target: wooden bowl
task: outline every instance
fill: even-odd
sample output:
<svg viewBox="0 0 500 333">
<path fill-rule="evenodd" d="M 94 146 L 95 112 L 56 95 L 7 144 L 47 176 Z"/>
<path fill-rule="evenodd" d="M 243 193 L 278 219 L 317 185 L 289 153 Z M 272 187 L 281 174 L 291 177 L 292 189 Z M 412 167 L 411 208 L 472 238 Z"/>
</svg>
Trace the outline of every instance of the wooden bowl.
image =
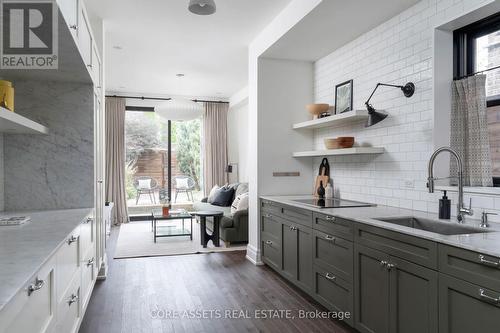
<svg viewBox="0 0 500 333">
<path fill-rule="evenodd" d="M 355 137 L 339 137 L 337 138 L 326 138 L 325 137 L 324 142 L 326 149 L 340 149 L 349 148 L 353 147 L 355 141 Z"/>
<path fill-rule="evenodd" d="M 310 114 L 314 116 L 318 116 L 329 111 L 330 105 L 328 104 L 307 104 L 306 107 Z"/>
</svg>

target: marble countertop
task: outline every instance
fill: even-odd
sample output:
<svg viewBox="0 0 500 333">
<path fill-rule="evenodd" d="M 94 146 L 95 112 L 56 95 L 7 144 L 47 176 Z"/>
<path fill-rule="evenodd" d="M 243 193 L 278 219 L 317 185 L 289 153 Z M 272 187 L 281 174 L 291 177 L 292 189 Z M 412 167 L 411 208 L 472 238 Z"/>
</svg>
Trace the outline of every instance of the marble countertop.
<svg viewBox="0 0 500 333">
<path fill-rule="evenodd" d="M 490 223 L 490 228 L 484 229 L 490 232 L 458 235 L 443 235 L 423 230 L 411 228 L 377 220 L 375 218 L 399 217 L 404 216 L 412 216 L 436 220 L 442 223 L 446 223 L 457 224 L 456 219 L 445 220 L 439 219 L 437 214 L 428 213 L 420 211 L 384 206 L 363 207 L 351 208 L 318 208 L 292 201 L 294 200 L 311 198 L 311 196 L 303 195 L 305 196 L 261 196 L 261 199 L 268 200 L 296 207 L 310 210 L 316 212 L 331 215 L 382 228 L 430 240 L 437 242 L 494 256 L 500 257 L 500 224 L 496 223 Z M 479 228 L 480 221 L 466 218 L 464 224 L 473 227 Z"/>
<path fill-rule="evenodd" d="M 92 212 L 91 208 L 41 211 L 1 212 L 1 217 L 20 216 L 31 216 L 31 221 L 19 226 L 0 226 L 0 311 L 15 295 L 20 289 L 25 287 L 38 271 L 51 257 L 72 231 Z"/>
</svg>

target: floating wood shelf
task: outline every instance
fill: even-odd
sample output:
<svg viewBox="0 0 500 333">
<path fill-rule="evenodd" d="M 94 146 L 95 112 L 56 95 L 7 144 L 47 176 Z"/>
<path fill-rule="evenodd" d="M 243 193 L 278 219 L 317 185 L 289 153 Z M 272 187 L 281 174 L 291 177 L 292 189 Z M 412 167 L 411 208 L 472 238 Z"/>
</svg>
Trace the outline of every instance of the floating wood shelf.
<svg viewBox="0 0 500 333">
<path fill-rule="evenodd" d="M 339 149 L 325 150 L 308 151 L 298 152 L 294 152 L 293 157 L 311 157 L 332 156 L 352 155 L 371 154 L 379 154 L 384 153 L 385 149 L 382 147 L 354 147 L 352 148 Z"/>
<path fill-rule="evenodd" d="M 315 129 L 329 127 L 335 127 L 357 122 L 364 120 L 368 118 L 368 112 L 365 110 L 354 110 L 335 115 L 294 124 L 292 129 Z"/>
<path fill-rule="evenodd" d="M 0 133 L 13 134 L 48 134 L 48 128 L 25 117 L 1 107 L 0 108 Z"/>
</svg>

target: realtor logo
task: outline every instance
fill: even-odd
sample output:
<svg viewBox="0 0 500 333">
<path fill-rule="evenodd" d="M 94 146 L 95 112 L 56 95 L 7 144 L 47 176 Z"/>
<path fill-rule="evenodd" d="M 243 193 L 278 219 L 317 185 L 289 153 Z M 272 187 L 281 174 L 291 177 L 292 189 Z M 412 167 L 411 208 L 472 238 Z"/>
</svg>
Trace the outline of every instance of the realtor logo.
<svg viewBox="0 0 500 333">
<path fill-rule="evenodd" d="M 0 69 L 57 69 L 58 65 L 58 58 L 57 54 L 58 48 L 57 30 L 58 8 L 54 0 L 49 0 L 25 1 L 19 0 L 0 0 L 0 18 L 1 22 L 0 43 Z"/>
</svg>

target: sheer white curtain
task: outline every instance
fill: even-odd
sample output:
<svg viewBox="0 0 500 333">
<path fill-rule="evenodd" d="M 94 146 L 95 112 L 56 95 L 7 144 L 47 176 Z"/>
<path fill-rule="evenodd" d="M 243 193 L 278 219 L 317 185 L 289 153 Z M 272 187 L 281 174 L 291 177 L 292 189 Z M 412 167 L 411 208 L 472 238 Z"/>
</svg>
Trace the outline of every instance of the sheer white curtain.
<svg viewBox="0 0 500 333">
<path fill-rule="evenodd" d="M 106 161 L 105 165 L 106 183 L 106 201 L 114 202 L 113 219 L 113 224 L 127 223 L 129 220 L 127 209 L 125 181 L 125 99 L 121 98 L 107 97 L 105 105 L 106 131 L 105 135 L 106 143 Z"/>
<path fill-rule="evenodd" d="M 228 178 L 225 169 L 227 165 L 227 125 L 228 103 L 217 103 L 207 102 L 204 104 L 205 108 L 203 115 L 203 137 L 204 159 L 203 158 L 204 186 L 205 193 L 207 196 L 214 185 L 222 186 L 227 183 Z"/>
<path fill-rule="evenodd" d="M 492 170 L 488 130 L 486 103 L 486 93 L 485 89 L 486 75 L 477 75 L 452 82 L 452 88 L 451 136 L 451 147 L 456 150 L 463 159 L 464 169 L 464 185 L 469 186 L 492 186 Z M 455 159 L 451 157 L 451 170 L 450 175 L 457 176 L 457 167 Z"/>
</svg>

